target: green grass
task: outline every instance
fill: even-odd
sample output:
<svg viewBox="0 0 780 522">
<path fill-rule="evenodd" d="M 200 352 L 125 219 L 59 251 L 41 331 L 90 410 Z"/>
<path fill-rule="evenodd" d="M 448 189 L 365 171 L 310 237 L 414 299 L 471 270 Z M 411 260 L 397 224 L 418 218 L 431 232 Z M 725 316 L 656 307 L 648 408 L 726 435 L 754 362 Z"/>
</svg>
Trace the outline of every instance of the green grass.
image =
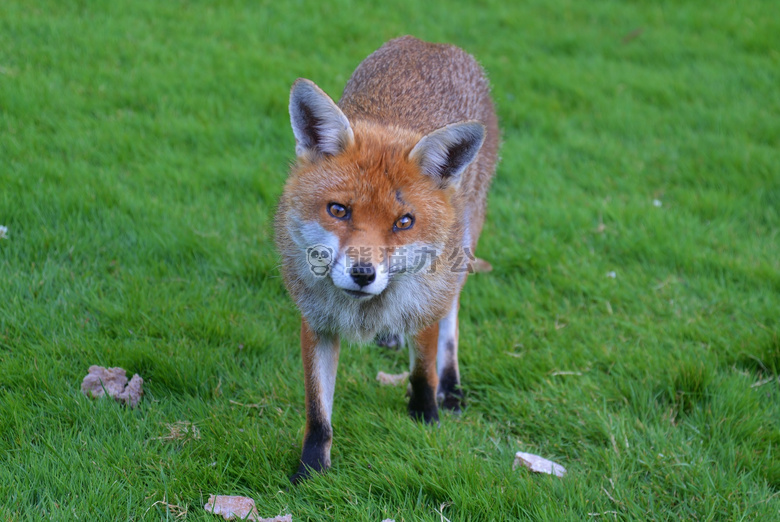
<svg viewBox="0 0 780 522">
<path fill-rule="evenodd" d="M 219 520 L 201 509 L 209 494 L 252 495 L 264 516 L 291 512 L 296 520 L 564 520 L 777 520 L 780 513 L 780 105 L 780 10 L 774 1 L 676 2 L 397 2 L 381 8 L 350 1 L 333 7 L 321 2 L 79 2 L 6 0 L 0 8 L 0 223 L 10 230 L 0 242 L 0 520 L 173 520 L 177 515 L 160 500 L 183 507 L 188 520 Z M 469 407 L 461 418 L 446 416 L 437 430 L 407 420 L 403 388 L 379 388 L 376 371 L 401 372 L 408 355 L 368 346 L 342 349 L 334 413 L 335 440 L 332 472 L 289 490 L 287 478 L 296 468 L 303 428 L 303 385 L 298 343 L 299 315 L 284 291 L 272 242 L 271 219 L 295 148 L 286 110 L 290 84 L 299 76 L 311 78 L 335 98 L 360 60 L 386 40 L 404 34 L 461 45 L 478 58 L 490 74 L 504 141 L 479 254 L 496 268 L 469 281 L 461 303 L 461 366 Z M 90 365 L 120 366 L 143 375 L 147 395 L 136 411 L 82 397 L 79 386 Z M 564 479 L 510 470 L 519 449 L 552 458 L 570 470 Z M 158 440 L 176 420 L 196 423 L 202 438 L 176 442 Z"/>
</svg>

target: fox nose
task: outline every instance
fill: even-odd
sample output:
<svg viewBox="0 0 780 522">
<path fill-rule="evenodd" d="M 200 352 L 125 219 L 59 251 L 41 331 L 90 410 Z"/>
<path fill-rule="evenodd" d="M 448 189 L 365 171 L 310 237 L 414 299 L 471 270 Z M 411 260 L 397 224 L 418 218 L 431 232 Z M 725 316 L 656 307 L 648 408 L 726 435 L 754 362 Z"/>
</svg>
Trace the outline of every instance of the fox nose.
<svg viewBox="0 0 780 522">
<path fill-rule="evenodd" d="M 360 262 L 350 267 L 350 274 L 354 282 L 361 287 L 371 284 L 376 278 L 376 271 L 371 263 Z"/>
</svg>

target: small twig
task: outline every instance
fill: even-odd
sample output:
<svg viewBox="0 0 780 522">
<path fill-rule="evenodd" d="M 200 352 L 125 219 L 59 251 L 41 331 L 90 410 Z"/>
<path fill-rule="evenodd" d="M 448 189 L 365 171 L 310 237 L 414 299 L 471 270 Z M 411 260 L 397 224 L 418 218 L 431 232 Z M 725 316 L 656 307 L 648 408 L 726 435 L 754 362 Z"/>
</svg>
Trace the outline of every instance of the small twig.
<svg viewBox="0 0 780 522">
<path fill-rule="evenodd" d="M 188 508 L 173 504 L 168 504 L 165 494 L 163 500 L 157 501 L 152 504 L 144 513 L 144 517 L 155 505 L 160 504 L 164 505 L 169 512 L 174 515 L 175 518 L 178 519 L 186 516 L 188 512 Z"/>
<path fill-rule="evenodd" d="M 756 324 L 761 328 L 771 333 L 775 336 L 777 336 L 777 332 L 774 330 L 768 327 L 759 321 L 755 320 Z"/>
<path fill-rule="evenodd" d="M 606 489 L 602 487 L 602 489 L 604 492 L 612 502 L 618 505 L 622 505 L 622 503 L 614 499 Z"/>
<path fill-rule="evenodd" d="M 747 356 L 757 362 L 761 367 L 765 373 L 770 373 L 769 371 L 761 360 L 757 357 L 750 354 L 747 354 Z"/>
<path fill-rule="evenodd" d="M 772 382 L 772 381 L 777 380 L 779 384 L 780 382 L 780 377 L 776 377 L 772 376 L 772 377 L 767 378 L 757 382 L 751 385 L 751 388 L 756 388 Z"/>
<path fill-rule="evenodd" d="M 581 376 L 582 374 L 581 372 L 573 371 L 555 371 L 549 374 L 551 376 L 568 375 L 572 375 Z"/>
<path fill-rule="evenodd" d="M 250 408 L 258 408 L 258 409 L 263 407 L 265 406 L 259 403 L 249 404 L 247 404 L 241 403 L 233 400 L 229 400 L 229 403 L 240 406 Z"/>
<path fill-rule="evenodd" d="M 435 510 L 439 515 L 440 513 L 440 521 L 442 522 L 446 521 L 447 522 L 451 522 L 448 518 L 443 515 L 443 509 L 452 505 L 452 502 L 441 503 L 439 510 Z"/>
<path fill-rule="evenodd" d="M 640 27 L 636 29 L 627 34 L 621 39 L 621 43 L 625 45 L 625 44 L 629 43 L 639 37 L 643 33 L 644 29 Z"/>
</svg>

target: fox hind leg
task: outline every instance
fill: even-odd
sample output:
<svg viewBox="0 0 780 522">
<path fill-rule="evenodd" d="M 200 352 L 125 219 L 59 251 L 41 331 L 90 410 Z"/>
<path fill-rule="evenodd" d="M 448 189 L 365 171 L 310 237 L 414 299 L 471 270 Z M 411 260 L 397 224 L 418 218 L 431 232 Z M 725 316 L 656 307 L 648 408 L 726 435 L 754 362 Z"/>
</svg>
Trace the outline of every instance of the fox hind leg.
<svg viewBox="0 0 780 522">
<path fill-rule="evenodd" d="M 389 348 L 395 350 L 399 350 L 403 345 L 403 338 L 400 334 L 386 333 L 381 333 L 376 336 L 375 341 L 374 341 L 377 346 L 385 348 Z"/>
</svg>

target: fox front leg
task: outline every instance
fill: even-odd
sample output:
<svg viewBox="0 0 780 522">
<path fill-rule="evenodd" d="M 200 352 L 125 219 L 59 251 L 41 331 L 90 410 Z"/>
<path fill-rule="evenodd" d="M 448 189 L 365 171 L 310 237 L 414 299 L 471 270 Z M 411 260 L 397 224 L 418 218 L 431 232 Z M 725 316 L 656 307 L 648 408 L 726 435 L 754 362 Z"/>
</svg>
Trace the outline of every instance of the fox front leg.
<svg viewBox="0 0 780 522">
<path fill-rule="evenodd" d="M 330 453 L 332 441 L 331 417 L 337 369 L 339 352 L 339 340 L 337 336 L 321 336 L 311 330 L 305 319 L 303 318 L 301 332 L 301 349 L 305 383 L 306 425 L 302 453 L 298 470 L 290 479 L 293 485 L 310 477 L 310 473 L 323 471 L 330 467 Z"/>
<path fill-rule="evenodd" d="M 439 327 L 437 322 L 417 334 L 410 346 L 410 358 L 411 364 L 409 380 L 410 388 L 409 412 L 412 418 L 430 423 L 439 422 L 436 394 L 439 381 L 437 369 L 438 333 Z"/>
<path fill-rule="evenodd" d="M 456 298 L 453 303 L 447 316 L 439 321 L 437 368 L 439 379 L 439 385 L 437 393 L 437 399 L 443 409 L 452 411 L 454 413 L 460 413 L 465 403 L 460 385 L 460 380 L 458 360 L 458 318 L 459 298 Z"/>
</svg>

